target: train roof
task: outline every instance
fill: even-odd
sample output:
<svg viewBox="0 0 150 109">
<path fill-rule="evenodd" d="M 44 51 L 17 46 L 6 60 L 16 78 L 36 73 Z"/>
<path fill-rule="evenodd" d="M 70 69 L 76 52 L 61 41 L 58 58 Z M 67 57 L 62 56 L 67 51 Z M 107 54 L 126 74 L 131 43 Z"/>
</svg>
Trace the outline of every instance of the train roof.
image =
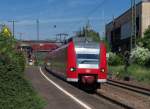
<svg viewBox="0 0 150 109">
<path fill-rule="evenodd" d="M 99 48 L 99 44 L 97 43 L 75 43 L 75 48 L 89 48 L 98 49 Z"/>
<path fill-rule="evenodd" d="M 78 38 L 74 38 L 73 41 L 75 45 L 76 48 L 95 48 L 93 49 L 99 48 L 99 43 L 93 41 L 89 38 L 85 37 L 80 37 L 82 38 L 76 37 Z"/>
</svg>

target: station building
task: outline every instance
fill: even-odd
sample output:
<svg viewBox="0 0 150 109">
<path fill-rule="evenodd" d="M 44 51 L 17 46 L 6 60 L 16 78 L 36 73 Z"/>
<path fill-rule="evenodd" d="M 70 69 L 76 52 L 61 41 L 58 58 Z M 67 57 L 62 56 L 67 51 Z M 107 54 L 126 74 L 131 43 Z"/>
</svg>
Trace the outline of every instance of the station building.
<svg viewBox="0 0 150 109">
<path fill-rule="evenodd" d="M 106 24 L 106 36 L 108 40 L 113 52 L 123 51 L 128 50 L 130 50 L 130 45 L 131 41 L 130 41 L 132 29 L 132 10 L 131 8 L 129 9 L 121 15 L 110 22 L 111 23 Z M 147 29 L 150 24 L 150 0 L 141 0 L 136 6 L 136 37 L 143 37 L 145 29 Z"/>
</svg>

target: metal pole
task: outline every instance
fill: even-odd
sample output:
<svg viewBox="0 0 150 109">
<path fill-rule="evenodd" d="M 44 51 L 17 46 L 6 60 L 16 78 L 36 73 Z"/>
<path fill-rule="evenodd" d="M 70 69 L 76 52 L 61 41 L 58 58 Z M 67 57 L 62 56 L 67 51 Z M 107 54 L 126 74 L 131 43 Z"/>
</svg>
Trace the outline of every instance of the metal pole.
<svg viewBox="0 0 150 109">
<path fill-rule="evenodd" d="M 132 43 L 133 31 L 133 0 L 131 0 L 131 31 L 130 44 L 130 52 L 132 49 Z"/>
<path fill-rule="evenodd" d="M 112 45 L 112 51 L 114 51 L 114 47 L 117 46 L 114 44 L 115 39 L 116 41 L 115 36 L 115 27 L 116 29 L 115 24 L 115 17 L 113 15 L 113 24 L 112 29 L 113 27 L 112 31 L 113 29 L 112 33 L 113 31 L 111 39 Z M 114 45 L 115 45 L 115 46 L 114 46 Z"/>
<path fill-rule="evenodd" d="M 13 20 L 13 38 L 15 35 L 14 31 L 15 33 L 14 28 L 15 28 L 14 25 L 15 25 Z"/>
<path fill-rule="evenodd" d="M 13 36 L 15 39 L 15 23 L 18 21 L 12 20 L 7 22 L 11 22 L 13 25 Z"/>
<path fill-rule="evenodd" d="M 36 25 L 37 31 L 37 40 L 39 40 L 39 20 L 37 18 L 36 22 L 37 26 Z"/>
<path fill-rule="evenodd" d="M 60 34 L 60 42 L 62 42 L 62 34 Z"/>
<path fill-rule="evenodd" d="M 136 27 L 136 0 L 134 0 L 134 39 L 135 37 L 134 42 L 134 47 L 136 47 L 136 32 L 137 34 Z"/>
<path fill-rule="evenodd" d="M 22 38 L 22 37 L 24 33 L 22 32 L 17 33 L 19 34 L 20 40 L 21 42 Z"/>
</svg>

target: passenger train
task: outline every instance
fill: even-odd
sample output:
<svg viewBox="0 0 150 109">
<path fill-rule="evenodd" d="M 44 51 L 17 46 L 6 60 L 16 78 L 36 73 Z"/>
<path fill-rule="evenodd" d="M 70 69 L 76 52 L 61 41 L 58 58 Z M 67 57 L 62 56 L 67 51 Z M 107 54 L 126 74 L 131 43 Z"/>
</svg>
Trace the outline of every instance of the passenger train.
<svg viewBox="0 0 150 109">
<path fill-rule="evenodd" d="M 104 44 L 103 43 L 99 43 L 87 42 L 71 40 L 71 41 L 64 45 L 49 53 L 46 59 L 46 63 L 45 65 L 46 69 L 63 78 L 67 81 L 70 82 L 77 83 L 78 85 L 86 90 L 95 90 L 98 88 L 100 88 L 100 84 L 107 81 L 107 68 L 106 53 L 106 49 Z"/>
</svg>

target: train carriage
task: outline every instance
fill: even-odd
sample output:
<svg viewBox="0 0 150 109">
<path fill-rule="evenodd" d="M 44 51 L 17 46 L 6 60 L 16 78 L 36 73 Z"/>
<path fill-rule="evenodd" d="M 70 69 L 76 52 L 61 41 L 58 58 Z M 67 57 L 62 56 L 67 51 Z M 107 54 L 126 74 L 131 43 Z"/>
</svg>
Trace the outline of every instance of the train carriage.
<svg viewBox="0 0 150 109">
<path fill-rule="evenodd" d="M 106 49 L 104 44 L 102 43 L 98 44 L 94 43 L 78 42 L 72 41 L 67 44 L 66 44 L 59 48 L 49 53 L 49 54 L 46 60 L 46 68 L 54 73 L 58 76 L 62 77 L 63 78 L 67 81 L 76 83 L 88 90 L 93 90 L 97 89 L 100 85 L 101 83 L 106 82 L 107 78 L 107 70 L 106 53 Z"/>
</svg>

